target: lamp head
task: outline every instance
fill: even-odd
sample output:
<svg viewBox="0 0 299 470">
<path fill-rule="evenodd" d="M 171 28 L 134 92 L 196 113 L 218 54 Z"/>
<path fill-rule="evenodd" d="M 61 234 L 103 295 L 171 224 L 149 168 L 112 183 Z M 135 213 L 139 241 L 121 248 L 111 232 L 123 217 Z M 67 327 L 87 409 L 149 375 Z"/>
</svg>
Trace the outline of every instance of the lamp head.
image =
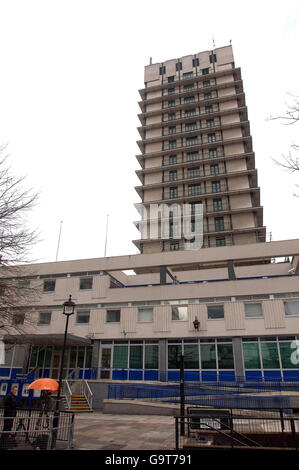
<svg viewBox="0 0 299 470">
<path fill-rule="evenodd" d="M 73 302 L 71 298 L 72 297 L 70 294 L 68 301 L 64 302 L 63 307 L 63 314 L 66 315 L 70 315 L 74 314 L 75 307 L 75 303 Z"/>
</svg>

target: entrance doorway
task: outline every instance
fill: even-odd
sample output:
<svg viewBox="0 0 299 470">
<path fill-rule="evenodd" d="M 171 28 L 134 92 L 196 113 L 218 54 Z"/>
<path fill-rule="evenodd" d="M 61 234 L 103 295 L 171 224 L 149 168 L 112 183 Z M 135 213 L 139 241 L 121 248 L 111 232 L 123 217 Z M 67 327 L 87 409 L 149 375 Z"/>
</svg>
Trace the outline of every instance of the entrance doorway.
<svg viewBox="0 0 299 470">
<path fill-rule="evenodd" d="M 100 378 L 103 379 L 110 379 L 111 377 L 112 354 L 112 347 L 110 346 L 106 346 L 101 348 L 101 360 L 100 365 L 101 363 Z"/>
</svg>

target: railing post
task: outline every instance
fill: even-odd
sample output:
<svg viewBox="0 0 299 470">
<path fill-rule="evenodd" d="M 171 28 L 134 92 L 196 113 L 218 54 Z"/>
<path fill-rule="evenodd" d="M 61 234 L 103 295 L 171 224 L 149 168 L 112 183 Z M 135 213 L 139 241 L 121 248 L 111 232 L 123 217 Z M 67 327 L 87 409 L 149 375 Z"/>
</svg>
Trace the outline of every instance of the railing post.
<svg viewBox="0 0 299 470">
<path fill-rule="evenodd" d="M 185 393 L 184 380 L 184 357 L 182 354 L 180 357 L 180 404 L 181 424 L 181 436 L 185 436 L 184 414 L 185 416 L 185 402 L 184 397 Z"/>
</svg>

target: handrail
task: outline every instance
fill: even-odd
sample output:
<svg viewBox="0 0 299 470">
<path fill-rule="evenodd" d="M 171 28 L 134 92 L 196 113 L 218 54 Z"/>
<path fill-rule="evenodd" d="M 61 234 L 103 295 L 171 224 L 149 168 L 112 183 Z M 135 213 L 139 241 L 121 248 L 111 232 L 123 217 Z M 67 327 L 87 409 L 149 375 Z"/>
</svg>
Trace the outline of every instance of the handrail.
<svg viewBox="0 0 299 470">
<path fill-rule="evenodd" d="M 68 408 L 69 410 L 71 406 L 71 402 L 72 392 L 71 388 L 67 379 L 65 379 L 64 382 L 66 386 L 66 391 L 65 389 L 64 393 L 67 403 Z"/>
<path fill-rule="evenodd" d="M 88 403 L 90 409 L 92 409 L 93 403 L 93 392 L 92 392 L 88 383 L 87 380 L 83 380 L 81 384 L 82 389 L 82 393 L 83 393 Z"/>
</svg>

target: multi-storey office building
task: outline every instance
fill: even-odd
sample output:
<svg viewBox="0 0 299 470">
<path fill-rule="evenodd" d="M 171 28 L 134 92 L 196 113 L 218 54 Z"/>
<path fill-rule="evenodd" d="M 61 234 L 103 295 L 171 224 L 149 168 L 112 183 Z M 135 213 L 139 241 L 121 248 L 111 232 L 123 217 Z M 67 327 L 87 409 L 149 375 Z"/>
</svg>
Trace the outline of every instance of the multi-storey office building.
<svg viewBox="0 0 299 470">
<path fill-rule="evenodd" d="M 141 153 L 137 158 L 141 168 L 137 173 L 141 183 L 136 189 L 143 202 L 138 205 L 142 220 L 137 224 L 141 234 L 141 239 L 133 241 L 142 253 L 148 253 L 184 249 L 183 233 L 176 233 L 177 217 L 177 207 L 187 203 L 192 204 L 203 204 L 203 247 L 209 247 L 260 242 L 265 241 L 266 231 L 263 225 L 263 210 L 260 203 L 260 196 L 244 91 L 240 68 L 235 66 L 231 45 L 220 48 L 155 64 L 151 64 L 145 67 L 145 88 L 139 91 L 142 99 L 139 104 L 142 112 L 139 116 L 142 125 L 138 129 L 142 139 L 138 143 Z M 152 217 L 150 210 L 151 204 L 162 204 L 175 205 L 171 213 L 170 226 L 170 237 L 165 237 L 161 228 L 156 240 L 149 236 L 149 224 Z M 162 210 L 159 219 L 164 216 Z"/>
<path fill-rule="evenodd" d="M 179 376 L 179 359 L 183 352 L 185 359 L 185 380 L 233 380 L 237 378 L 273 380 L 299 380 L 299 373 L 296 341 L 299 337 L 299 239 L 279 242 L 252 244 L 184 252 L 150 254 L 39 264 L 24 267 L 21 281 L 28 280 L 31 286 L 41 288 L 41 295 L 37 303 L 15 312 L 18 323 L 22 322 L 22 312 L 29 315 L 30 323 L 23 325 L 23 334 L 16 334 L 13 323 L 4 339 L 7 350 L 5 362 L 0 368 L 3 394 L 9 381 L 13 380 L 17 373 L 34 371 L 35 375 L 57 378 L 60 370 L 65 319 L 61 306 L 71 293 L 76 305 L 76 313 L 70 318 L 68 343 L 64 367 L 64 377 L 77 368 L 79 378 L 105 380 L 177 380 Z M 137 270 L 144 274 L 126 275 L 123 270 Z M 179 284 L 173 284 L 174 272 L 178 276 Z M 265 256 L 271 263 L 261 263 Z M 195 329 L 194 320 L 199 321 L 199 327 Z"/>
</svg>

